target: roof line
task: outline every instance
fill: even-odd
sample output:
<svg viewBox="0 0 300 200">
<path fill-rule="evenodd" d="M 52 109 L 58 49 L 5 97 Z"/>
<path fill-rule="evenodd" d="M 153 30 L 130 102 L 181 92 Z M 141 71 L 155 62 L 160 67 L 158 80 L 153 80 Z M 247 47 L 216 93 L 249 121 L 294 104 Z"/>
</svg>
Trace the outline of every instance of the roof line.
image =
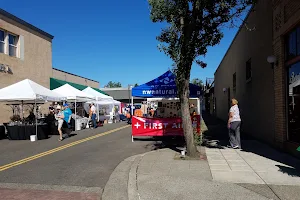
<svg viewBox="0 0 300 200">
<path fill-rule="evenodd" d="M 80 76 L 75 74 L 64 71 L 56 68 L 51 68 L 53 69 L 67 74 L 82 78 L 88 80 L 99 83 L 99 81 L 94 80 Z"/>
<path fill-rule="evenodd" d="M 252 5 L 250 9 L 242 23 L 239 28 L 232 41 L 226 52 L 217 68 L 215 71 L 214 75 L 215 75 L 219 68 L 222 63 L 227 55 L 232 46 L 238 35 L 242 29 L 245 24 L 246 19 L 247 20 L 254 8 L 254 5 Z"/>
<path fill-rule="evenodd" d="M 50 38 L 51 40 L 55 37 L 54 36 L 42 30 L 23 20 L 8 12 L 0 8 L 0 14 L 19 23 L 37 32 L 46 37 Z"/>
</svg>

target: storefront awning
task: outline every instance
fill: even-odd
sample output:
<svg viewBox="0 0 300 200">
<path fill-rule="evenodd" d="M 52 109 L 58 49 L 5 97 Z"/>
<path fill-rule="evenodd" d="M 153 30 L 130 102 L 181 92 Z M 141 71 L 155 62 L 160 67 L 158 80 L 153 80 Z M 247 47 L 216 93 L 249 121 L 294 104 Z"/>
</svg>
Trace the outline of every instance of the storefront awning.
<svg viewBox="0 0 300 200">
<path fill-rule="evenodd" d="M 62 86 L 66 84 L 68 84 L 77 89 L 82 91 L 83 90 L 89 86 L 87 86 L 71 82 L 66 81 L 53 78 L 50 78 L 50 90 L 52 90 Z M 93 88 L 95 91 L 96 89 L 96 91 L 109 96 L 109 95 L 104 92 L 101 90 L 97 88 Z"/>
</svg>

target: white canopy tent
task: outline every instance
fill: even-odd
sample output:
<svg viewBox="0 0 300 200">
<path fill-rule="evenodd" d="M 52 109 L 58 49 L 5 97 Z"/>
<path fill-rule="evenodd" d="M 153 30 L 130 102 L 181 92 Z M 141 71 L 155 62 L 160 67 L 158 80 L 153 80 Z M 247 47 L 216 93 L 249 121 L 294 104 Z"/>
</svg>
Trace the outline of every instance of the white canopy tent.
<svg viewBox="0 0 300 200">
<path fill-rule="evenodd" d="M 43 103 L 49 101 L 63 101 L 66 99 L 64 95 L 61 95 L 42 86 L 28 79 L 24 80 L 16 83 L 1 89 L 0 90 L 0 101 L 5 102 L 16 102 L 24 104 L 23 103 L 23 102 L 30 103 L 34 103 L 35 105 L 34 113 L 36 117 L 36 104 L 39 103 Z M 36 138 L 37 136 L 37 116 L 36 118 Z"/>
<path fill-rule="evenodd" d="M 39 103 L 37 102 L 54 101 L 66 100 L 65 96 L 50 90 L 28 79 L 24 80 L 16 83 L 1 89 L 0 90 L 0 101 L 10 102 L 13 101 L 29 101 Z"/>
<path fill-rule="evenodd" d="M 107 95 L 103 94 L 97 91 L 90 87 L 88 87 L 83 90 L 81 91 L 96 98 L 96 100 L 100 101 L 103 100 L 114 100 L 112 99 L 114 98 Z"/>
<path fill-rule="evenodd" d="M 75 116 L 77 112 L 77 102 L 84 102 L 91 101 L 95 100 L 95 97 L 79 90 L 75 88 L 68 84 L 66 84 L 62 86 L 53 90 L 51 90 L 62 95 L 65 95 L 67 99 L 67 101 L 71 102 L 75 102 Z M 75 127 L 77 127 L 77 123 L 75 118 Z"/>
<path fill-rule="evenodd" d="M 97 115 L 98 119 L 100 119 L 99 108 L 100 107 L 107 107 L 106 110 L 107 111 L 112 112 L 114 107 L 117 106 L 119 106 L 120 109 L 121 103 L 121 102 L 111 99 L 104 99 L 106 100 L 94 101 L 87 102 L 84 104 L 84 108 L 86 111 L 87 113 L 89 110 L 89 104 L 94 103 L 96 105 L 97 111 Z M 111 115 L 108 116 L 112 117 Z"/>
<path fill-rule="evenodd" d="M 95 100 L 95 97 L 77 89 L 68 84 L 66 84 L 64 85 L 53 90 L 51 90 L 59 94 L 66 96 L 67 100 L 68 101 L 75 102 L 85 102 L 93 100 Z"/>
<path fill-rule="evenodd" d="M 88 104 L 93 103 L 97 105 L 97 117 L 99 120 L 99 105 L 108 105 L 113 104 L 113 98 L 107 95 L 101 93 L 97 91 L 90 87 L 88 87 L 81 91 L 83 92 L 94 97 L 97 101 L 93 102 L 89 102 L 84 105 L 84 109 L 85 109 L 87 113 L 89 111 L 89 107 Z"/>
</svg>

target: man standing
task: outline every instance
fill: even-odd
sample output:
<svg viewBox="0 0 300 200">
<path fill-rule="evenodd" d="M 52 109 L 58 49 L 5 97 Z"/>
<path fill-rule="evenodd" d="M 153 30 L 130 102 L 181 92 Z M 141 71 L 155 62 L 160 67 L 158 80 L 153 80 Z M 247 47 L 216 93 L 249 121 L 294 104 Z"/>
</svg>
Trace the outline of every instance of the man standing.
<svg viewBox="0 0 300 200">
<path fill-rule="evenodd" d="M 93 128 L 97 128 L 96 117 L 96 108 L 94 104 L 89 105 L 91 106 L 90 110 L 91 114 L 91 118 L 93 123 Z"/>
</svg>

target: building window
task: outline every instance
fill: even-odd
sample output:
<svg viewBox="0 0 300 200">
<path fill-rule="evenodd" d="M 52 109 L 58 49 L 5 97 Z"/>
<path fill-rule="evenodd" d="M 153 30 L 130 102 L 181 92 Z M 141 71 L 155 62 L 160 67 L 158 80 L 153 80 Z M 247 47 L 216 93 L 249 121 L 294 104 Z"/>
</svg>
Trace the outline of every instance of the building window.
<svg viewBox="0 0 300 200">
<path fill-rule="evenodd" d="M 300 27 L 297 28 L 287 35 L 286 42 L 286 60 L 290 60 L 298 56 L 300 56 Z"/>
<path fill-rule="evenodd" d="M 236 88 L 236 73 L 234 73 L 233 76 L 233 89 L 235 92 Z"/>
<path fill-rule="evenodd" d="M 300 62 L 298 62 L 288 67 L 288 89 L 287 87 L 288 95 L 288 128 L 289 140 L 299 143 L 300 143 Z"/>
<path fill-rule="evenodd" d="M 249 81 L 251 81 L 252 76 L 252 72 L 251 59 L 249 59 L 246 63 L 246 79 L 247 83 Z"/>
<path fill-rule="evenodd" d="M 0 31 L 0 53 L 4 53 L 5 51 L 4 52 L 5 48 L 5 32 L 1 30 Z"/>
<path fill-rule="evenodd" d="M 15 57 L 17 57 L 17 51 L 18 37 L 14 35 L 10 34 L 8 34 L 9 40 L 9 55 Z"/>
</svg>

